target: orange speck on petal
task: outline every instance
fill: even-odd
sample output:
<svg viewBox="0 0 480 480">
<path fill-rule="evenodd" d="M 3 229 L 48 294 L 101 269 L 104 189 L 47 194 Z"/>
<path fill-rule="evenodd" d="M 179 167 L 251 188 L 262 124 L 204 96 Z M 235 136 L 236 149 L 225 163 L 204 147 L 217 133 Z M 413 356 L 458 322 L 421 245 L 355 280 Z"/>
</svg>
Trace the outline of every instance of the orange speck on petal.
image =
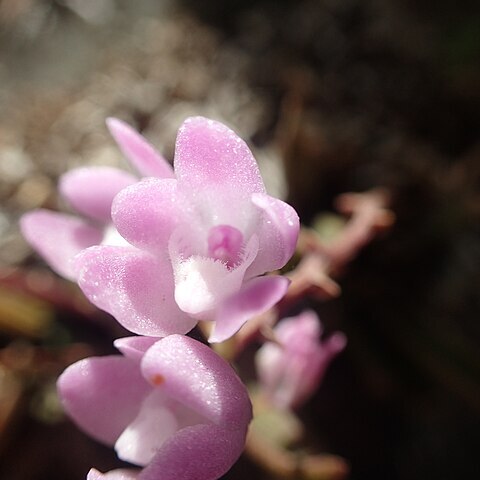
<svg viewBox="0 0 480 480">
<path fill-rule="evenodd" d="M 165 378 L 160 374 L 155 374 L 151 379 L 151 383 L 156 386 L 158 386 L 164 383 L 165 382 Z"/>
</svg>

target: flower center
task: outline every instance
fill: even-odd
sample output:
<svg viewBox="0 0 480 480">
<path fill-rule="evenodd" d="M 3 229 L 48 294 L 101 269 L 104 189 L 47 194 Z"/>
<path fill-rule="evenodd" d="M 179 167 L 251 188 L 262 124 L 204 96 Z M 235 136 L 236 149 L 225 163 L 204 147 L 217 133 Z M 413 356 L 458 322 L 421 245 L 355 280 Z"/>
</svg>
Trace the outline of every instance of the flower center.
<svg viewBox="0 0 480 480">
<path fill-rule="evenodd" d="M 239 263 L 241 259 L 243 240 L 243 236 L 241 232 L 234 227 L 227 225 L 218 225 L 211 228 L 208 237 L 208 255 L 212 258 L 220 260 L 226 264 L 228 268 L 232 268 Z"/>
</svg>

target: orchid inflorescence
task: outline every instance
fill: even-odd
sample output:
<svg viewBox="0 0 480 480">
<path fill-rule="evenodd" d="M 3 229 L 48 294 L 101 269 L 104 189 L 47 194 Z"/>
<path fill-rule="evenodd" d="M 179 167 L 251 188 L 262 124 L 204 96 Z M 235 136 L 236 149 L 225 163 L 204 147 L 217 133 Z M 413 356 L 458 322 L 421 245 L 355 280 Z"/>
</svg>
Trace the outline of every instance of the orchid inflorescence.
<svg viewBox="0 0 480 480">
<path fill-rule="evenodd" d="M 21 220 L 22 233 L 58 274 L 77 282 L 89 300 L 137 336 L 118 339 L 114 344 L 122 355 L 83 359 L 67 368 L 58 380 L 58 391 L 65 410 L 84 431 L 100 441 L 114 446 L 120 458 L 142 468 L 117 470 L 103 474 L 92 468 L 87 479 L 188 480 L 215 480 L 225 473 L 242 453 L 252 410 L 247 390 L 230 365 L 210 347 L 185 335 L 201 321 L 212 321 L 208 341 L 215 344 L 229 339 L 249 320 L 270 310 L 286 293 L 290 281 L 282 274 L 264 274 L 282 269 L 294 253 L 299 229 L 299 217 L 290 205 L 267 194 L 254 157 L 244 141 L 222 123 L 200 117 L 188 118 L 178 130 L 173 168 L 142 136 L 120 120 L 108 119 L 107 125 L 120 148 L 139 175 L 109 167 L 77 168 L 61 176 L 59 192 L 79 215 L 40 210 L 27 213 Z M 292 408 L 305 401 L 314 390 L 329 361 L 346 344 L 342 334 L 335 334 L 323 343 L 319 341 L 320 322 L 312 311 L 282 322 L 272 331 L 278 340 L 264 345 L 257 355 L 258 375 L 267 395 L 281 408 Z"/>
</svg>

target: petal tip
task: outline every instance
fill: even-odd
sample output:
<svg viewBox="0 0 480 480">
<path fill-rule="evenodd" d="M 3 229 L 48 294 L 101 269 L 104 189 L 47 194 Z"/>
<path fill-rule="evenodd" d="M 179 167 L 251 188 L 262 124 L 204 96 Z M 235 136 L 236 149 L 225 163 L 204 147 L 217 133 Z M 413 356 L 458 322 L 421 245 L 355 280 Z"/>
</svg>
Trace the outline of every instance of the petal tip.
<svg viewBox="0 0 480 480">
<path fill-rule="evenodd" d="M 106 125 L 109 130 L 109 131 L 116 130 L 123 127 L 127 126 L 126 122 L 123 121 L 115 117 L 107 117 L 105 121 Z"/>
</svg>

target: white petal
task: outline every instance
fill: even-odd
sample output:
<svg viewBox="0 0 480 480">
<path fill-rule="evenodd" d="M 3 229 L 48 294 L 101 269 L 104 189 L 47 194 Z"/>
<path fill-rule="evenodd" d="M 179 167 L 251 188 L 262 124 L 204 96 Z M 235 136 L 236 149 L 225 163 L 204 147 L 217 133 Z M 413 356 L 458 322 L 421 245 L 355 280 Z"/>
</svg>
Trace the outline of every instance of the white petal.
<svg viewBox="0 0 480 480">
<path fill-rule="evenodd" d="M 171 246 L 170 250 L 173 263 L 175 282 L 175 299 L 181 310 L 197 318 L 205 318 L 226 298 L 238 291 L 241 287 L 245 271 L 254 259 L 258 251 L 258 239 L 253 235 L 245 249 L 244 257 L 241 264 L 231 270 L 222 262 L 211 258 L 195 255 L 183 260 L 175 251 L 177 246 Z"/>
<path fill-rule="evenodd" d="M 175 415 L 171 412 L 166 404 L 165 396 L 160 390 L 154 390 L 145 400 L 142 405 L 139 414 L 135 419 L 123 432 L 117 440 L 115 446 L 119 458 L 137 465 L 143 466 L 147 465 L 164 442 L 178 430 L 178 424 Z"/>
</svg>

